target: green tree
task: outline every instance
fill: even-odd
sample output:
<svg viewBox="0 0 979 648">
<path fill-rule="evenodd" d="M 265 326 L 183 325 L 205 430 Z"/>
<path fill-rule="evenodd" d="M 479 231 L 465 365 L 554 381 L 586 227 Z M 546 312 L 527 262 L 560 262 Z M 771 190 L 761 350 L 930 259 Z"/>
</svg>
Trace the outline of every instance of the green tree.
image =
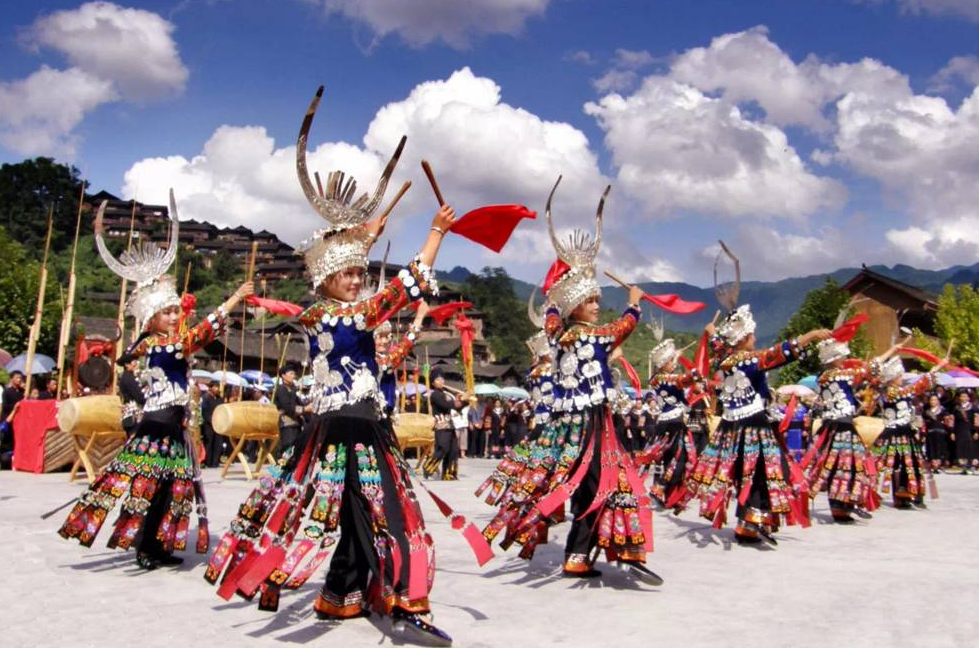
<svg viewBox="0 0 979 648">
<path fill-rule="evenodd" d="M 485 313 L 484 328 L 484 335 L 498 361 L 512 364 L 520 370 L 526 370 L 530 364 L 530 357 L 524 342 L 534 333 L 534 328 L 526 316 L 526 306 L 513 292 L 511 280 L 505 269 L 485 267 L 479 274 L 472 275 L 460 287 L 466 299 L 472 302 L 476 308 Z"/>
<path fill-rule="evenodd" d="M 644 322 L 640 322 L 630 335 L 621 346 L 625 358 L 636 370 L 645 388 L 649 378 L 648 373 L 648 361 L 649 353 L 658 343 L 652 329 Z M 677 350 L 681 349 L 694 342 L 699 341 L 699 336 L 689 333 L 670 331 L 665 331 L 663 338 L 673 339 Z M 607 310 L 602 313 L 600 321 L 604 323 L 609 323 L 621 317 L 621 312 Z M 684 354 L 688 358 L 692 359 L 696 351 L 696 345 L 692 345 Z M 612 367 L 621 366 L 616 362 Z M 646 305 L 649 309 L 654 307 Z"/>
<path fill-rule="evenodd" d="M 938 310 L 935 320 L 935 331 L 941 341 L 938 345 L 928 342 L 926 337 L 916 331 L 916 338 L 920 344 L 940 357 L 945 355 L 949 341 L 954 341 L 952 356 L 958 364 L 974 367 L 979 366 L 979 291 L 969 285 L 956 285 L 946 284 L 938 301 Z"/>
<path fill-rule="evenodd" d="M 312 297 L 309 287 L 309 283 L 305 279 L 299 278 L 288 278 L 277 281 L 274 285 L 270 285 L 269 296 L 273 298 L 291 302 L 296 304 L 303 305 L 311 301 Z"/>
<path fill-rule="evenodd" d="M 81 182 L 77 168 L 57 163 L 51 158 L 39 157 L 16 164 L 3 164 L 0 168 L 0 226 L 6 228 L 9 236 L 23 246 L 29 258 L 42 259 L 49 207 L 54 207 L 54 224 L 51 249 L 56 253 L 68 248 L 73 244 Z M 81 233 L 92 232 L 92 219 L 82 215 Z"/>
<path fill-rule="evenodd" d="M 24 247 L 15 242 L 4 228 L 0 226 L 0 257 L 4 264 L 4 270 L 0 275 L 0 346 L 13 355 L 17 355 L 26 351 L 30 327 L 34 319 L 40 275 L 40 264 L 30 259 Z M 57 284 L 50 275 L 45 294 L 45 305 L 37 351 L 50 355 L 55 355 L 61 316 L 61 310 Z"/>
<path fill-rule="evenodd" d="M 799 309 L 789 320 L 785 327 L 780 333 L 780 340 L 786 340 L 803 334 L 811 330 L 821 328 L 832 329 L 841 310 L 848 308 L 850 296 L 836 281 L 828 278 L 823 286 L 812 290 L 808 293 Z M 783 367 L 778 374 L 777 384 L 792 384 L 808 375 L 817 375 L 823 370 L 817 354 L 813 352 L 806 358 Z M 852 358 L 866 358 L 872 351 L 871 346 L 861 331 L 850 343 Z"/>
<path fill-rule="evenodd" d="M 244 271 L 242 262 L 227 250 L 219 249 L 214 255 L 211 260 L 211 268 L 215 280 L 222 282 L 228 281 L 233 279 L 244 280 Z"/>
</svg>

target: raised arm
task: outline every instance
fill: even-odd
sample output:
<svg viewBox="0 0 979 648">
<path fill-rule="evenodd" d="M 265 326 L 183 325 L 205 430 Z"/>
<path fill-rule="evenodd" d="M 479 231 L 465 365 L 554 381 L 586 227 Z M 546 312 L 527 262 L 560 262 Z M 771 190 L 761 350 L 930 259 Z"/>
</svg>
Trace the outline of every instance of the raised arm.
<svg viewBox="0 0 979 648">
<path fill-rule="evenodd" d="M 250 281 L 246 281 L 222 304 L 199 323 L 186 331 L 181 340 L 184 345 L 183 355 L 189 355 L 202 348 L 221 335 L 227 325 L 228 315 L 244 298 L 254 294 L 254 284 Z"/>
</svg>

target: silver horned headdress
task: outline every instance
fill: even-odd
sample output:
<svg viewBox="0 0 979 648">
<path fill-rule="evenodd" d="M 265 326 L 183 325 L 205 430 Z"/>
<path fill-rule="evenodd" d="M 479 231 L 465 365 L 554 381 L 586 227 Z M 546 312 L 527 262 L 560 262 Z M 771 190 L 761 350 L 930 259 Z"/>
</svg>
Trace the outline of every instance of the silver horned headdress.
<svg viewBox="0 0 979 648">
<path fill-rule="evenodd" d="M 880 371 L 881 379 L 883 383 L 888 383 L 903 376 L 905 372 L 902 360 L 899 356 L 895 356 L 882 363 Z"/>
<path fill-rule="evenodd" d="M 652 370 L 655 372 L 663 370 L 669 363 L 675 361 L 678 354 L 673 339 L 667 338 L 659 343 L 650 351 L 649 358 Z"/>
<path fill-rule="evenodd" d="M 406 137 L 402 137 L 396 150 L 384 170 L 372 196 L 366 193 L 354 200 L 357 188 L 357 181 L 340 170 L 328 173 L 325 190 L 320 184 L 318 174 L 315 187 L 307 168 L 306 155 L 309 130 L 324 90 L 321 86 L 310 104 L 302 124 L 297 142 L 296 157 L 297 175 L 305 196 L 317 213 L 329 223 L 328 227 L 318 230 L 301 246 L 314 286 L 318 286 L 332 274 L 351 267 L 367 268 L 367 255 L 374 240 L 362 226 L 371 219 L 380 204 L 389 181 L 406 143 Z"/>
<path fill-rule="evenodd" d="M 544 316 L 535 306 L 534 302 L 537 289 L 536 287 L 531 291 L 528 301 L 528 318 L 538 331 L 526 340 L 526 344 L 533 354 L 535 359 L 551 355 L 550 343 L 544 330 Z"/>
<path fill-rule="evenodd" d="M 563 317 L 567 316 L 578 306 L 593 296 L 600 296 L 601 292 L 596 276 L 595 261 L 602 243 L 602 220 L 604 204 L 612 186 L 607 186 L 600 199 L 596 214 L 596 232 L 594 237 L 589 233 L 576 228 L 565 242 L 560 242 L 554 230 L 551 209 L 553 196 L 561 180 L 560 175 L 549 196 L 546 207 L 546 219 L 552 244 L 560 260 L 571 267 L 551 287 L 547 294 L 548 299 L 557 306 Z"/>
<path fill-rule="evenodd" d="M 756 325 L 748 303 L 738 307 L 741 284 L 740 260 L 731 251 L 723 241 L 719 241 L 721 249 L 715 260 L 714 271 L 715 296 L 720 304 L 727 310 L 727 314 L 716 329 L 716 333 L 728 347 L 733 347 L 755 331 Z M 725 258 L 733 269 L 733 279 L 729 281 L 722 281 L 720 277 Z"/>
<path fill-rule="evenodd" d="M 179 220 L 172 188 L 169 193 L 170 209 L 170 239 L 165 250 L 150 241 L 142 242 L 123 252 L 117 260 L 108 249 L 103 238 L 103 221 L 107 200 L 101 203 L 97 213 L 94 228 L 97 248 L 103 260 L 112 271 L 121 277 L 134 283 L 135 287 L 126 304 L 126 312 L 135 317 L 139 323 L 144 324 L 155 314 L 171 306 L 179 306 L 181 300 L 177 293 L 174 279 L 167 272 L 175 260 L 178 246 Z"/>
</svg>

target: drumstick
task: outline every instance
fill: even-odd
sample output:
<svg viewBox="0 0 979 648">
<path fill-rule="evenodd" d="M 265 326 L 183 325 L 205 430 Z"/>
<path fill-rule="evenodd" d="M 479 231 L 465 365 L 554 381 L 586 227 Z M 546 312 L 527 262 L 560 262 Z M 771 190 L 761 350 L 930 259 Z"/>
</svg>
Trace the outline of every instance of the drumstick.
<svg viewBox="0 0 979 648">
<path fill-rule="evenodd" d="M 446 204 L 441 193 L 430 164 L 427 160 L 422 160 L 421 163 L 423 169 L 431 185 L 437 199 L 440 207 Z"/>
<path fill-rule="evenodd" d="M 396 205 L 410 187 L 412 182 L 406 181 L 402 186 L 390 204 L 380 216 L 380 221 L 386 219 Z"/>
<path fill-rule="evenodd" d="M 606 270 L 604 272 L 605 275 L 626 289 L 631 289 L 632 285 L 618 277 L 610 271 Z"/>
</svg>

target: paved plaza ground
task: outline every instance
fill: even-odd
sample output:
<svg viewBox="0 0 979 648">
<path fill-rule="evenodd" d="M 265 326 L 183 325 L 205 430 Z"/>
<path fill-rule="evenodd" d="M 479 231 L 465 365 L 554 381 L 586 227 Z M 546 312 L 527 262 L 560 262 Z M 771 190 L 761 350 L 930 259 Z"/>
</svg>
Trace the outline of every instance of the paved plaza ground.
<svg viewBox="0 0 979 648">
<path fill-rule="evenodd" d="M 422 503 L 437 546 L 438 573 L 431 599 L 436 623 L 454 637 L 456 647 L 629 646 L 694 647 L 977 646 L 979 638 L 979 476 L 938 475 L 940 499 L 929 501 L 926 511 L 879 510 L 870 521 L 842 528 L 830 522 L 825 496 L 816 501 L 811 529 L 784 528 L 777 549 L 733 545 L 731 529 L 715 530 L 690 510 L 680 516 L 655 514 L 655 551 L 648 564 L 667 580 L 661 588 L 642 585 L 606 566 L 601 580 L 571 581 L 559 576 L 567 523 L 556 527 L 531 564 L 503 553 L 480 570 L 461 536 L 451 530 L 426 497 Z M 38 475 L 0 472 L 0 563 L 4 579 L 0 588 L 0 645 L 21 648 L 33 646 L 166 647 L 336 646 L 340 648 L 392 645 L 386 622 L 375 617 L 336 624 L 316 620 L 311 607 L 323 573 L 297 592 L 284 593 L 279 613 L 272 615 L 243 600 L 223 601 L 202 578 L 205 558 L 190 553 L 181 568 L 142 572 L 136 568 L 133 554 L 105 549 L 106 528 L 91 550 L 63 540 L 55 533 L 68 509 L 44 521 L 39 516 L 81 492 L 81 483 L 68 484 L 66 474 Z M 482 526 L 493 512 L 471 494 L 492 469 L 493 461 L 463 461 L 458 483 L 431 482 L 431 487 Z M 239 474 L 221 482 L 215 469 L 204 472 L 213 534 L 222 533 L 250 486 Z"/>
</svg>

